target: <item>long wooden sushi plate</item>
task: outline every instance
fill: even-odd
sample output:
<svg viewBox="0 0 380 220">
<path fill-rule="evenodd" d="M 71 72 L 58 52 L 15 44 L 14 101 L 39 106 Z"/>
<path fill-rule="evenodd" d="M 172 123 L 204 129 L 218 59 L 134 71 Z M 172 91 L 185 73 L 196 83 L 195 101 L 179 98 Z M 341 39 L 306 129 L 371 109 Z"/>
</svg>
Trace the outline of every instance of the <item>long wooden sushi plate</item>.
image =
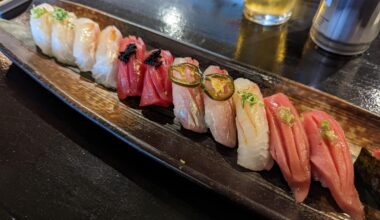
<svg viewBox="0 0 380 220">
<path fill-rule="evenodd" d="M 340 213 L 327 189 L 322 188 L 319 183 L 313 183 L 308 197 L 304 203 L 296 204 L 278 167 L 274 167 L 270 172 L 251 172 L 236 165 L 236 149 L 227 149 L 215 143 L 210 134 L 196 134 L 182 129 L 174 119 L 172 110 L 157 107 L 139 108 L 136 98 L 120 103 L 116 93 L 94 83 L 89 74 L 79 73 L 76 69 L 65 67 L 38 52 L 32 40 L 29 28 L 29 16 L 27 12 L 13 21 L 0 21 L 0 50 L 44 87 L 70 106 L 100 126 L 135 148 L 193 181 L 200 184 L 252 209 L 269 218 L 276 219 L 348 219 L 347 215 Z M 125 36 L 132 34 L 142 37 L 149 47 L 168 49 L 176 56 L 191 56 L 198 60 L 203 68 L 211 64 L 218 65 L 228 70 L 234 78 L 245 77 L 257 83 L 265 96 L 279 92 L 287 94 L 300 112 L 315 109 L 321 109 L 336 117 L 345 130 L 353 157 L 357 155 L 361 147 L 371 148 L 380 145 L 380 117 L 338 98 L 300 84 L 257 69 L 248 68 L 198 47 L 174 40 L 155 31 L 91 8 L 65 1 L 43 1 L 75 12 L 78 16 L 92 18 L 103 27 L 111 24 L 117 26 Z M 368 216 L 377 215 L 380 211 L 371 207 Z M 366 197 L 361 200 L 366 204 Z"/>
</svg>

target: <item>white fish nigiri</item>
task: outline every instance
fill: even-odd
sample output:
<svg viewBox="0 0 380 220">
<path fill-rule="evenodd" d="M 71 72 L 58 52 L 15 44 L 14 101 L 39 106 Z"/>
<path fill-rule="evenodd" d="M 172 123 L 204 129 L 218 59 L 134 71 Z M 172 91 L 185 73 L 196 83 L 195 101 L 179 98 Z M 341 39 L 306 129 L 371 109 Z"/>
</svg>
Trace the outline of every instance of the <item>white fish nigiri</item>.
<svg viewBox="0 0 380 220">
<path fill-rule="evenodd" d="M 30 26 L 32 34 L 34 41 L 39 48 L 40 48 L 43 53 L 49 56 L 52 56 L 51 41 L 52 18 L 51 13 L 53 12 L 54 8 L 50 5 L 46 3 L 43 3 L 31 9 Z"/>
<path fill-rule="evenodd" d="M 75 58 L 75 61 L 78 66 L 80 70 L 84 72 L 91 71 L 93 66 L 95 63 L 95 56 L 98 39 L 100 31 L 99 25 L 95 22 L 90 19 L 86 18 L 80 18 L 75 21 L 74 27 L 75 35 L 73 47 L 73 54 Z"/>
<path fill-rule="evenodd" d="M 75 59 L 73 55 L 73 46 L 75 33 L 74 30 L 74 24 L 76 19 L 76 15 L 74 13 L 68 12 L 63 9 L 58 7 L 54 7 L 52 29 L 51 36 L 51 40 L 52 54 L 58 61 L 62 63 L 71 65 L 75 65 Z"/>
<path fill-rule="evenodd" d="M 122 39 L 122 35 L 118 29 L 114 26 L 107 26 L 100 34 L 96 51 L 96 62 L 92 69 L 92 75 L 96 82 L 103 85 L 107 87 L 116 89 L 117 83 L 117 79 L 118 65 L 117 60 L 119 53 L 119 48 L 120 40 Z"/>
<path fill-rule="evenodd" d="M 234 81 L 235 91 L 233 96 L 236 112 L 236 123 L 238 135 L 238 140 L 239 144 L 238 149 L 238 159 L 237 163 L 241 166 L 254 171 L 269 170 L 273 167 L 273 160 L 269 151 L 269 130 L 263 98 L 259 88 L 256 84 L 247 79 L 239 78 Z"/>
<path fill-rule="evenodd" d="M 194 132 L 203 133 L 207 132 L 207 127 L 205 123 L 204 116 L 204 105 L 202 91 L 200 86 L 193 88 L 189 88 L 178 85 L 174 83 L 172 85 L 173 96 L 174 112 L 176 119 L 181 123 L 183 127 Z M 184 58 L 175 58 L 175 59 L 172 65 L 176 65 L 184 63 L 188 63 L 197 66 L 199 65 L 198 61 L 189 57 Z"/>
<path fill-rule="evenodd" d="M 234 147 L 236 144 L 236 133 L 235 114 L 235 110 L 232 98 L 224 101 L 217 101 L 212 99 L 204 93 L 203 94 L 205 109 L 205 120 L 206 124 L 209 128 L 215 140 L 219 143 L 228 147 Z M 228 71 L 220 69 L 220 67 L 216 66 L 210 66 L 205 70 L 204 75 L 214 74 L 215 73 L 224 74 L 228 75 Z"/>
</svg>

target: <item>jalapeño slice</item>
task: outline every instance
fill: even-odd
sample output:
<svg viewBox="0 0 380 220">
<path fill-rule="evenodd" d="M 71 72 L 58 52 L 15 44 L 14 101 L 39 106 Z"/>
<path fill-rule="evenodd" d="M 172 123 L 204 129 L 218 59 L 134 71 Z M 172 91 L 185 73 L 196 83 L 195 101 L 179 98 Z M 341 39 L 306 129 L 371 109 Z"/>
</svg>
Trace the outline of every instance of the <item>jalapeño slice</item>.
<svg viewBox="0 0 380 220">
<path fill-rule="evenodd" d="M 212 73 L 214 74 L 205 75 L 201 85 L 205 93 L 212 99 L 219 101 L 223 101 L 228 99 L 233 95 L 234 91 L 234 82 L 232 77 L 228 75 L 217 73 Z"/>
<path fill-rule="evenodd" d="M 172 82 L 185 87 L 196 87 L 201 84 L 202 79 L 202 75 L 200 70 L 197 66 L 187 63 L 183 63 L 178 65 L 174 65 L 169 68 L 169 76 Z"/>
</svg>

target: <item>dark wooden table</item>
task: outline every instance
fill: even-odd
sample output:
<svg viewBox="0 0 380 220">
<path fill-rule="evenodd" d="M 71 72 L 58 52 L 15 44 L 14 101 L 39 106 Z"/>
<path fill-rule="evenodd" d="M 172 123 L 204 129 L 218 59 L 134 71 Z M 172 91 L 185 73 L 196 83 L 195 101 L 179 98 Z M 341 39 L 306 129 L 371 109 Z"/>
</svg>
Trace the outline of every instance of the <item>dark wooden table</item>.
<svg viewBox="0 0 380 220">
<path fill-rule="evenodd" d="M 0 219 L 211 219 L 237 218 L 242 219 L 256 217 L 254 213 L 218 195 L 190 182 L 127 146 L 64 104 L 31 79 L 17 67 L 9 64 L 5 57 L 0 55 L 1 64 L 0 81 Z M 307 36 L 311 21 L 319 1 L 301 1 L 296 9 L 292 20 L 285 25 L 272 28 L 266 28 L 250 23 L 242 18 L 242 0 L 127 0 L 101 0 L 97 1 L 81 0 L 79 2 L 108 12 L 162 32 L 173 38 L 197 45 L 222 56 L 232 57 L 244 65 L 255 66 L 317 88 L 352 102 L 375 113 L 380 113 L 380 53 L 378 49 L 380 45 L 380 38 L 376 39 L 369 51 L 361 56 L 351 57 L 336 56 L 317 49 Z"/>
</svg>

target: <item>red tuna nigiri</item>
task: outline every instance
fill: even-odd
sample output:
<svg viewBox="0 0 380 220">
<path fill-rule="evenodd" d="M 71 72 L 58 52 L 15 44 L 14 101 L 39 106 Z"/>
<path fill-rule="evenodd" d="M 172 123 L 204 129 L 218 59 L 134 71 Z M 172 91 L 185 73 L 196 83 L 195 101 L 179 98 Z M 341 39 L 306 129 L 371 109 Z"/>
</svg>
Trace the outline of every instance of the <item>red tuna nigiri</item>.
<svg viewBox="0 0 380 220">
<path fill-rule="evenodd" d="M 142 39 L 134 36 L 129 36 L 121 40 L 120 45 L 120 53 L 118 63 L 119 63 L 118 78 L 117 87 L 118 95 L 119 99 L 123 100 L 129 96 L 141 96 L 143 88 L 144 73 L 142 70 L 142 66 L 145 56 L 145 52 L 146 48 L 144 43 Z"/>
<path fill-rule="evenodd" d="M 278 164 L 286 181 L 294 193 L 296 202 L 302 202 L 306 197 L 309 191 L 310 183 L 311 179 L 310 175 L 309 146 L 302 122 L 300 121 L 298 112 L 285 94 L 279 93 L 264 99 L 269 127 L 270 133 L 269 149 L 273 158 Z"/>
<path fill-rule="evenodd" d="M 172 55 L 169 51 L 165 50 L 158 49 L 152 51 L 147 54 L 143 65 L 144 77 L 144 84 L 142 93 L 141 97 L 140 106 L 157 105 L 155 106 L 169 107 L 172 103 L 172 83 L 168 75 L 168 71 L 174 59 Z"/>
<path fill-rule="evenodd" d="M 304 113 L 304 126 L 310 145 L 310 149 L 311 169 L 313 177 L 321 182 L 323 186 L 328 187 L 335 200 L 341 209 L 355 219 L 364 219 L 364 211 L 357 192 L 354 185 L 354 176 L 353 163 L 347 142 L 343 131 L 338 122 L 332 117 L 326 113 L 321 111 L 314 111 L 312 112 Z"/>
</svg>

